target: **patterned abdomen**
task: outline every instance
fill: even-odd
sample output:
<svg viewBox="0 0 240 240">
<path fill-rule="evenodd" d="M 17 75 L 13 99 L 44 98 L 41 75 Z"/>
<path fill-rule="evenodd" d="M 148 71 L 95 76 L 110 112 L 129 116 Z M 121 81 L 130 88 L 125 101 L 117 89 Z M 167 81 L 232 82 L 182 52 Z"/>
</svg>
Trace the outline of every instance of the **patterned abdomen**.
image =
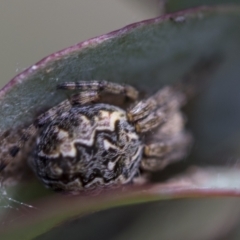
<svg viewBox="0 0 240 240">
<path fill-rule="evenodd" d="M 132 180 L 138 171 L 142 155 L 142 151 L 143 147 L 138 135 L 135 131 L 134 126 L 128 122 L 125 111 L 117 107 L 106 104 L 96 104 L 87 106 L 74 106 L 67 112 L 63 112 L 52 121 L 49 125 L 44 128 L 37 141 L 34 157 L 31 161 L 31 166 L 45 185 L 56 190 L 73 191 L 103 187 L 127 183 Z"/>
</svg>

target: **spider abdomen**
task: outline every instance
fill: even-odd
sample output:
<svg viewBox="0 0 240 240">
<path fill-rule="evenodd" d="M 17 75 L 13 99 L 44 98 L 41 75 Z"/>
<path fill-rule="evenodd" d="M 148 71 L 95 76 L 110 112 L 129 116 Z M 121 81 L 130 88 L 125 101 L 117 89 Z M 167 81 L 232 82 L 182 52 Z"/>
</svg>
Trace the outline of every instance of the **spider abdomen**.
<svg viewBox="0 0 240 240">
<path fill-rule="evenodd" d="M 126 112 L 118 107 L 106 104 L 91 104 L 93 105 L 82 106 L 76 105 L 69 110 L 58 115 L 48 126 L 44 127 L 37 141 L 34 157 L 31 161 L 31 165 L 39 177 L 47 186 L 57 190 L 72 191 L 76 190 L 93 189 L 97 187 L 103 187 L 122 184 L 130 182 L 136 174 L 139 168 L 140 162 L 142 157 L 143 145 L 133 125 L 128 121 Z"/>
</svg>

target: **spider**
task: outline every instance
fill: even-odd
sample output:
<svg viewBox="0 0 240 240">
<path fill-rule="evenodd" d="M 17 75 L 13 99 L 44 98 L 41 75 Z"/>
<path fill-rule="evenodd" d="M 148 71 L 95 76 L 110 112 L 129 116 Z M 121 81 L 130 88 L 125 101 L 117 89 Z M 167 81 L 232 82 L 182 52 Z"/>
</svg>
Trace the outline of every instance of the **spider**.
<svg viewBox="0 0 240 240">
<path fill-rule="evenodd" d="M 60 84 L 57 88 L 68 90 L 78 90 L 78 93 L 73 95 L 68 99 L 40 115 L 29 127 L 25 129 L 18 143 L 10 148 L 10 154 L 14 159 L 22 148 L 33 136 L 37 136 L 29 162 L 31 167 L 39 179 L 48 187 L 58 191 L 75 192 L 119 186 L 137 181 L 141 177 L 146 180 L 145 174 L 163 169 L 166 165 L 184 158 L 187 154 L 192 142 L 191 134 L 185 130 L 185 119 L 179 108 L 187 101 L 184 93 L 171 86 L 164 87 L 151 96 L 142 100 L 138 100 L 139 93 L 133 86 L 104 81 L 91 81 L 69 82 Z M 106 94 L 121 95 L 131 100 L 133 104 L 126 110 L 110 103 L 101 103 L 101 97 Z"/>
</svg>

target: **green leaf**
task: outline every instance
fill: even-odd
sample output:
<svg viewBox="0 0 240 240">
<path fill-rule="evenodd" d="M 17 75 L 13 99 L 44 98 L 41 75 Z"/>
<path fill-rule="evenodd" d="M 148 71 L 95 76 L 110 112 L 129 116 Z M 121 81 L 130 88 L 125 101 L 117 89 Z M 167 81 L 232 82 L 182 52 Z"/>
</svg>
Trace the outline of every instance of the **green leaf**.
<svg viewBox="0 0 240 240">
<path fill-rule="evenodd" d="M 31 123 L 39 112 L 44 109 L 49 108 L 66 98 L 66 93 L 55 90 L 58 83 L 69 81 L 100 79 L 128 83 L 150 92 L 155 91 L 166 84 L 170 84 L 182 78 L 200 64 L 220 60 L 218 67 L 210 74 L 198 79 L 199 83 L 207 81 L 207 89 L 192 104 L 188 115 L 189 125 L 195 137 L 195 145 L 192 156 L 186 161 L 187 165 L 212 164 L 220 163 L 229 165 L 222 152 L 229 154 L 238 154 L 238 150 L 240 131 L 239 91 L 240 61 L 240 6 L 232 7 L 205 7 L 167 15 L 159 18 L 136 23 L 111 33 L 81 43 L 56 53 L 52 54 L 18 75 L 5 86 L 0 93 L 0 132 L 25 124 Z M 133 188 L 128 188 L 124 191 L 109 192 L 97 197 L 73 197 L 58 195 L 42 199 L 39 203 L 32 203 L 38 209 L 30 211 L 23 216 L 20 221 L 10 221 L 1 232 L 1 239 L 14 239 L 19 238 L 30 239 L 45 232 L 61 222 L 78 215 L 97 210 L 123 205 L 167 199 L 196 196 L 220 196 L 227 195 L 240 196 L 240 175 L 238 169 L 214 168 L 209 169 L 199 168 L 187 171 L 165 183 Z M 4 220 L 16 219 L 18 215 L 14 211 L 8 213 Z M 26 185 L 25 189 L 29 191 L 36 191 Z M 200 71 L 197 75 L 202 76 Z"/>
<path fill-rule="evenodd" d="M 181 10 L 189 8 L 201 6 L 206 5 L 226 4 L 235 4 L 240 3 L 240 1 L 238 0 L 180 0 L 182 1 L 174 0 L 168 0 L 165 5 L 167 13 L 168 12 L 172 12 Z"/>
</svg>

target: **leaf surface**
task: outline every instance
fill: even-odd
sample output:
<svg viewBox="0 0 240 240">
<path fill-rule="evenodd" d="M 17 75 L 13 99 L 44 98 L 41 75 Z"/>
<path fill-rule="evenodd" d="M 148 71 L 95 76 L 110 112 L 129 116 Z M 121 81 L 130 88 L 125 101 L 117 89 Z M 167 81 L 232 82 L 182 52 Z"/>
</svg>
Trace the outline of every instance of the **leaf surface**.
<svg viewBox="0 0 240 240">
<path fill-rule="evenodd" d="M 136 23 L 111 33 L 84 42 L 50 55 L 18 75 L 5 86 L 0 92 L 0 133 L 8 129 L 22 125 L 31 123 L 39 112 L 55 105 L 66 98 L 66 92 L 56 91 L 57 84 L 67 81 L 102 79 L 117 82 L 123 82 L 134 85 L 149 92 L 153 92 L 166 84 L 170 84 L 183 78 L 197 65 L 203 62 L 207 63 L 217 58 L 221 59 L 219 66 L 208 78 L 207 89 L 191 104 L 188 116 L 189 126 L 195 138 L 195 143 L 192 154 L 186 161 L 186 165 L 215 165 L 221 163 L 222 167 L 204 168 L 191 168 L 176 177 L 174 176 L 164 183 L 145 186 L 138 188 L 128 188 L 124 191 L 119 191 L 108 193 L 94 197 L 68 197 L 60 195 L 51 196 L 33 204 L 38 209 L 25 214 L 20 221 L 13 221 L 0 231 L 4 239 L 13 239 L 20 235 L 24 239 L 30 239 L 50 229 L 61 222 L 78 215 L 97 210 L 128 204 L 133 204 L 158 200 L 198 196 L 240 196 L 240 171 L 235 164 L 234 169 L 229 162 L 229 158 L 224 158 L 224 154 L 238 156 L 238 149 L 240 133 L 240 113 L 239 109 L 240 97 L 239 91 L 240 61 L 240 7 L 204 7 L 167 15 L 158 18 Z M 8 212 L 6 219 L 14 219 L 15 213 Z M 31 192 L 37 189 L 26 188 Z M 197 81 L 206 81 L 201 78 Z"/>
</svg>

